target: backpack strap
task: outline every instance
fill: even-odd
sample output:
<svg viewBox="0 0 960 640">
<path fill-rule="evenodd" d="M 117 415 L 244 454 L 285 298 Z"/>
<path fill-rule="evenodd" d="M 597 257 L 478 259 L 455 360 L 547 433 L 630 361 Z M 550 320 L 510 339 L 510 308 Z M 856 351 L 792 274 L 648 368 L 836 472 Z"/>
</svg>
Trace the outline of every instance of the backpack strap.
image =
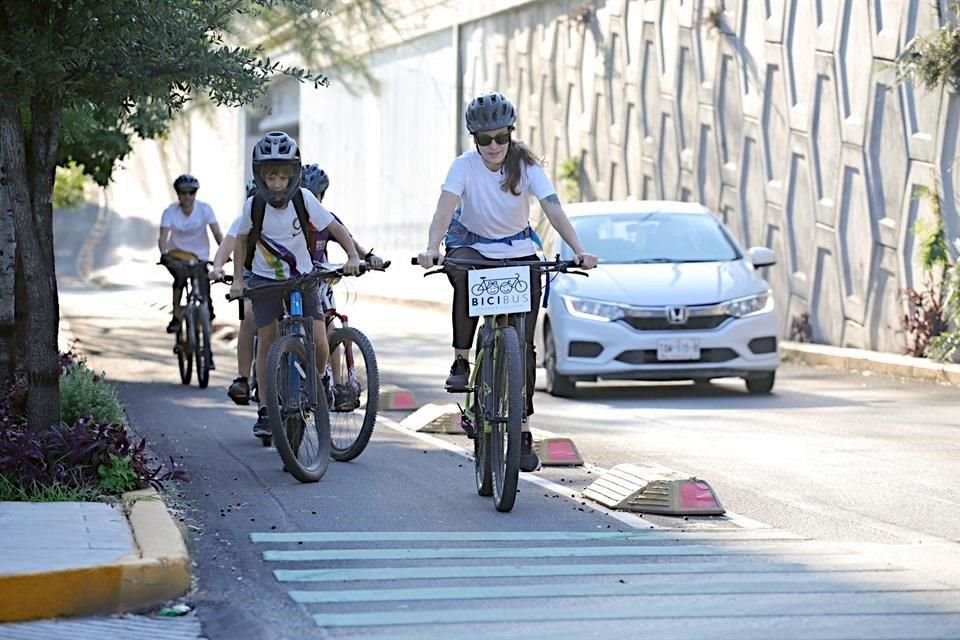
<svg viewBox="0 0 960 640">
<path fill-rule="evenodd" d="M 309 216 L 306 207 L 302 191 L 297 189 L 292 198 L 296 213 L 307 244 L 308 250 L 312 252 L 314 240 L 314 230 L 309 220 Z"/>
<path fill-rule="evenodd" d="M 258 192 L 253 197 L 253 201 L 251 206 L 252 226 L 247 239 L 246 253 L 244 265 L 247 270 L 252 270 L 252 263 L 256 248 L 260 238 L 265 212 L 266 202 Z"/>
</svg>

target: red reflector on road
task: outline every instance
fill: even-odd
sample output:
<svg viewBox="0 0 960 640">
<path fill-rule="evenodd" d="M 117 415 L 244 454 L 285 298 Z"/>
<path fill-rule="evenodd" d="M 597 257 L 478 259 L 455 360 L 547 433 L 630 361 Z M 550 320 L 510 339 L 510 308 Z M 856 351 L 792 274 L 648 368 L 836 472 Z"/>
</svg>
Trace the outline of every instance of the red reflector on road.
<svg viewBox="0 0 960 640">
<path fill-rule="evenodd" d="M 543 466 L 582 466 L 584 462 L 575 445 L 571 439 L 563 437 L 548 437 L 540 440 L 535 440 L 534 445 Z"/>
<path fill-rule="evenodd" d="M 693 509 L 697 510 L 706 509 L 720 509 L 719 505 L 710 487 L 704 482 L 697 480 L 691 479 L 680 483 L 680 507 L 683 509 Z"/>
</svg>

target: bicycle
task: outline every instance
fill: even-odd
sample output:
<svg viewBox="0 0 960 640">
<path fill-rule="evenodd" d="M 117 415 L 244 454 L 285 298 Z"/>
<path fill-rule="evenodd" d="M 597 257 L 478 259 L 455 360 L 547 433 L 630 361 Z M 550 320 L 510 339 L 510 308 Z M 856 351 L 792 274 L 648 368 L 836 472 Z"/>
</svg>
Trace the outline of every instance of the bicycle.
<svg viewBox="0 0 960 640">
<path fill-rule="evenodd" d="M 461 423 L 474 445 L 475 478 L 478 494 L 485 497 L 493 497 L 496 510 L 503 512 L 511 511 L 515 503 L 519 479 L 522 423 L 526 421 L 526 350 L 524 346 L 525 316 L 531 309 L 531 298 L 526 292 L 534 271 L 538 276 L 552 272 L 588 275 L 580 271 L 570 270 L 578 266 L 577 261 L 560 261 L 558 255 L 555 261 L 464 260 L 446 258 L 440 268 L 427 272 L 424 277 L 460 268 L 469 271 L 471 293 L 481 282 L 485 288 L 492 281 L 505 280 L 513 285 L 514 296 L 494 295 L 471 297 L 469 315 L 483 317 L 476 340 L 475 359 Z M 416 257 L 410 263 L 419 264 Z"/>
<path fill-rule="evenodd" d="M 349 319 L 347 315 L 333 311 L 332 315 L 340 324 L 329 337 L 329 359 L 326 373 L 334 386 L 327 390 L 328 412 L 330 416 L 331 446 L 331 456 L 335 461 L 344 462 L 353 460 L 363 452 L 371 439 L 379 410 L 379 371 L 375 353 L 369 338 L 358 329 L 349 325 Z M 253 361 L 249 378 L 251 398 L 257 402 L 259 393 L 256 371 L 257 335 L 254 333 Z M 261 444 L 268 447 L 272 444 L 272 436 L 260 436 Z M 385 261 L 382 270 L 389 267 L 391 261 Z M 364 263 L 364 273 L 373 269 Z M 243 319 L 242 302 L 239 319 Z"/>
<path fill-rule="evenodd" d="M 189 272 L 185 283 L 186 303 L 181 309 L 178 328 L 175 338 L 174 352 L 178 358 L 178 366 L 182 384 L 187 385 L 191 382 L 194 362 L 196 362 L 197 381 L 199 388 L 206 389 L 209 383 L 209 373 L 213 366 L 213 362 L 210 338 L 212 330 L 210 312 L 208 305 L 209 283 L 207 268 L 212 263 L 208 261 L 197 260 L 188 262 L 178 261 L 178 266 Z M 171 261 L 164 256 L 157 264 L 167 266 Z"/>
</svg>

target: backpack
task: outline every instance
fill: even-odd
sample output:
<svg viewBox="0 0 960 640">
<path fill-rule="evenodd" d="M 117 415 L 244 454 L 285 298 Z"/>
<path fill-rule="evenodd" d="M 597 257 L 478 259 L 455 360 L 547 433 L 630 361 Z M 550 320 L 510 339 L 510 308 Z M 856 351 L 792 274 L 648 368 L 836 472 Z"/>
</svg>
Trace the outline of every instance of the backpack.
<svg viewBox="0 0 960 640">
<path fill-rule="evenodd" d="M 252 263 L 256 248 L 260 238 L 267 202 L 255 191 L 251 208 L 252 222 L 252 227 L 248 235 L 245 260 L 244 265 L 246 269 L 252 270 Z M 314 230 L 310 223 L 302 192 L 299 188 L 291 198 L 306 242 L 308 250 L 312 250 L 314 239 Z"/>
</svg>

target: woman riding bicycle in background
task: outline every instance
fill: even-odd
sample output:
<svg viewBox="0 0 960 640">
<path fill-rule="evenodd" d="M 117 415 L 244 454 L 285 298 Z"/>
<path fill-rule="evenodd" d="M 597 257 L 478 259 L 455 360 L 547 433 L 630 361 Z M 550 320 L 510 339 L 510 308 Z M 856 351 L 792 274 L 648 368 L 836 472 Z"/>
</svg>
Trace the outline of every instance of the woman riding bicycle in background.
<svg viewBox="0 0 960 640">
<path fill-rule="evenodd" d="M 467 130 L 473 137 L 476 147 L 455 159 L 443 184 L 429 232 L 427 247 L 418 257 L 421 267 L 428 268 L 441 259 L 439 247 L 443 240 L 447 257 L 462 260 L 495 259 L 522 261 L 537 260 L 535 237 L 529 223 L 529 196 L 537 198 L 549 222 L 573 251 L 581 267 L 587 269 L 596 267 L 597 257 L 586 252 L 562 207 L 555 189 L 540 162 L 524 143 L 511 139 L 517 115 L 513 104 L 499 92 L 490 92 L 474 98 L 467 107 L 465 117 Z M 448 392 L 465 392 L 469 386 L 469 355 L 475 336 L 478 319 L 468 315 L 467 272 L 458 270 L 447 273 L 454 290 L 452 313 L 454 358 L 445 386 Z M 531 309 L 526 318 L 526 415 L 532 415 L 536 364 L 533 342 L 541 295 L 541 281 L 537 273 L 531 273 Z M 534 471 L 540 466 L 532 445 L 529 420 L 523 424 L 521 470 Z"/>
<path fill-rule="evenodd" d="M 192 261 L 209 259 L 209 241 L 207 233 L 208 226 L 218 244 L 224 239 L 211 205 L 195 199 L 200 183 L 193 175 L 184 174 L 177 177 L 173 183 L 178 201 L 169 205 L 162 213 L 158 241 L 161 260 L 173 277 L 173 305 L 172 318 L 166 329 L 167 333 L 176 333 L 179 327 L 183 292 L 189 273 L 186 267 Z M 212 302 L 207 294 L 211 321 L 214 316 Z"/>
</svg>

